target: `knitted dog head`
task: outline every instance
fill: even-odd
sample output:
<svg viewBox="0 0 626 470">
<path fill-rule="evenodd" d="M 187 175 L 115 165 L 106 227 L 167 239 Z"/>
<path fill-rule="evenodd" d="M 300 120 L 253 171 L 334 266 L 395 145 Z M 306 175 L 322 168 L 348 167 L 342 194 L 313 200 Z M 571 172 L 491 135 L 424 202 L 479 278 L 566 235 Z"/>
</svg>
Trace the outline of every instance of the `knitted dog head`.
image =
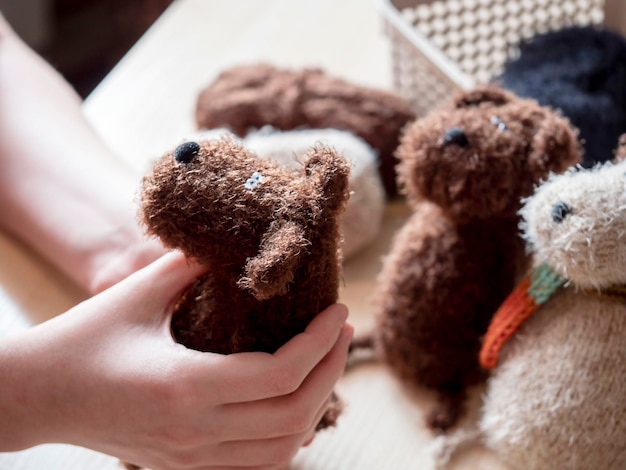
<svg viewBox="0 0 626 470">
<path fill-rule="evenodd" d="M 530 100 L 525 100 L 493 87 L 480 87 L 459 95 L 449 107 L 436 111 L 407 127 L 397 152 L 400 159 L 398 171 L 401 187 L 415 211 L 395 238 L 380 275 L 376 300 L 379 323 L 376 333 L 382 356 L 404 381 L 436 390 L 443 404 L 427 418 L 427 424 L 436 429 L 446 429 L 454 423 L 462 407 L 466 386 L 479 382 L 484 376 L 478 362 L 480 339 L 497 307 L 514 286 L 517 276 L 525 270 L 524 248 L 518 236 L 518 214 L 521 198 L 530 194 L 534 185 L 552 171 L 557 173 L 580 160 L 575 132 L 566 119 Z"/>
<path fill-rule="evenodd" d="M 403 99 L 390 92 L 354 84 L 329 75 L 318 69 L 286 70 L 263 64 L 234 67 L 224 71 L 198 95 L 196 111 L 196 121 L 200 130 L 226 126 L 239 136 L 245 136 L 249 129 L 270 125 L 282 130 L 298 128 L 334 128 L 351 132 L 364 140 L 378 152 L 381 175 L 388 195 L 396 195 L 395 168 L 396 161 L 394 154 L 401 130 L 406 123 L 414 118 L 414 113 Z"/>
<path fill-rule="evenodd" d="M 298 333 L 302 332 L 315 315 L 337 300 L 339 276 L 339 246 L 338 218 L 348 198 L 348 167 L 346 161 L 333 150 L 320 146 L 311 149 L 298 170 L 291 169 L 267 158 L 260 158 L 233 140 L 221 139 L 198 142 L 186 142 L 156 161 L 152 174 L 144 178 L 141 196 L 141 217 L 149 233 L 158 236 L 166 246 L 179 249 L 209 267 L 209 272 L 187 291 L 177 305 L 173 319 L 172 330 L 177 341 L 191 348 L 225 354 L 246 351 L 273 352 Z"/>
<path fill-rule="evenodd" d="M 240 269 L 240 278 L 236 281 L 260 301 L 288 291 L 305 254 L 325 248 L 324 253 L 335 258 L 337 237 L 315 232 L 326 227 L 327 219 L 334 219 L 343 208 L 347 198 L 346 183 L 347 168 L 342 158 L 329 149 L 319 148 L 313 150 L 300 172 L 291 171 L 270 159 L 261 159 L 233 141 L 223 139 L 204 143 L 188 142 L 177 147 L 175 151 L 164 156 L 155 166 L 153 175 L 145 180 L 142 198 L 143 219 L 150 233 L 158 235 L 166 246 L 180 249 L 187 255 L 215 268 Z M 331 249 L 321 247 L 325 243 L 331 244 Z"/>
<path fill-rule="evenodd" d="M 487 219 L 496 215 L 513 214 L 518 210 L 520 198 L 530 193 L 535 183 L 552 171 L 559 172 L 578 162 L 578 145 L 575 134 L 568 122 L 552 111 L 531 100 L 521 99 L 510 93 L 495 87 L 480 87 L 457 97 L 449 107 L 417 121 L 407 128 L 397 152 L 401 162 L 398 169 L 400 183 L 409 200 L 415 202 L 429 200 L 441 207 L 451 218 L 460 223 L 476 219 Z"/>
<path fill-rule="evenodd" d="M 341 248 L 344 262 L 350 259 L 376 240 L 380 231 L 386 198 L 378 169 L 378 158 L 375 152 L 366 142 L 349 132 L 336 129 L 297 129 L 282 131 L 266 126 L 260 130 L 249 132 L 241 141 L 245 147 L 262 157 L 267 157 L 292 168 L 301 168 L 301 162 L 314 144 L 322 144 L 336 150 L 348 161 L 350 168 L 350 177 L 349 184 L 350 198 L 341 217 L 340 226 L 343 238 Z M 215 139 L 226 135 L 234 139 L 239 139 L 231 132 L 223 128 L 199 131 L 188 140 L 204 140 Z"/>
<path fill-rule="evenodd" d="M 487 444 L 514 468 L 535 469 L 551 469 L 558 460 L 559 467 L 577 470 L 593 468 L 620 468 L 626 460 L 626 406 L 623 399 L 626 389 L 623 379 L 626 369 L 626 169 L 626 161 L 621 160 L 588 170 L 574 171 L 550 178 L 526 202 L 522 212 L 525 220 L 525 236 L 535 257 L 535 268 L 528 284 L 517 289 L 517 301 L 507 300 L 493 320 L 486 341 L 508 305 L 507 316 L 524 320 L 508 323 L 516 327 L 503 345 L 486 394 L 480 426 Z M 532 315 L 518 315 L 530 305 L 534 308 Z M 514 309 L 520 298 L 526 304 Z M 555 285 L 554 278 L 562 280 Z"/>
</svg>

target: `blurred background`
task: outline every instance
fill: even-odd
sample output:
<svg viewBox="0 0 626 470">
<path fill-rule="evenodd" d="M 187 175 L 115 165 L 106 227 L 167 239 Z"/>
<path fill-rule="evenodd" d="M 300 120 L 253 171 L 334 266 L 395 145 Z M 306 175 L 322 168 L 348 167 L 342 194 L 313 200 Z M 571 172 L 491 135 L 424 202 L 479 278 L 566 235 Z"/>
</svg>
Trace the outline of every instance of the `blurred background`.
<svg viewBox="0 0 626 470">
<path fill-rule="evenodd" d="M 75 88 L 82 97 L 86 97 L 101 80 L 169 5 L 174 0 L 0 0 L 0 10 L 22 38 L 56 68 Z"/>
</svg>

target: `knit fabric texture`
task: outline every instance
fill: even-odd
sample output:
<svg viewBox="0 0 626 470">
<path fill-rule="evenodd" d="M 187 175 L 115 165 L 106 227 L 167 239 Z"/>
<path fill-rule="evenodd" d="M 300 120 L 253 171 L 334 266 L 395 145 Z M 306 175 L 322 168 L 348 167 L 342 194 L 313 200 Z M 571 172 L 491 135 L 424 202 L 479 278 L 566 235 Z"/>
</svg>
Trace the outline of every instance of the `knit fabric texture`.
<svg viewBox="0 0 626 470">
<path fill-rule="evenodd" d="M 380 232 L 385 205 L 385 192 L 378 170 L 378 159 L 375 151 L 364 141 L 350 132 L 334 129 L 298 129 L 283 131 L 266 126 L 256 131 L 250 131 L 245 137 L 240 139 L 244 146 L 261 157 L 271 158 L 294 169 L 298 169 L 312 145 L 321 144 L 336 150 L 348 161 L 350 168 L 349 186 L 350 196 L 344 212 L 340 215 L 340 226 L 343 237 L 341 248 L 344 262 L 357 255 L 375 241 Z M 222 128 L 195 132 L 193 138 L 202 140 L 215 139 L 225 135 L 236 139 L 239 138 L 226 129 Z"/>
<path fill-rule="evenodd" d="M 479 357 L 481 365 L 486 368 L 494 368 L 497 364 L 499 352 L 504 344 L 517 330 L 523 323 L 539 306 L 547 301 L 563 284 L 565 280 L 559 276 L 546 264 L 539 264 L 531 273 L 523 279 L 498 309 L 491 321 L 482 343 Z"/>
<path fill-rule="evenodd" d="M 312 147 L 296 171 L 267 158 L 261 158 L 232 139 L 199 141 L 195 152 L 182 149 L 182 145 L 156 162 L 152 173 L 143 179 L 140 216 L 150 234 L 158 236 L 167 247 L 179 249 L 208 267 L 210 271 L 186 291 L 176 306 L 172 324 L 174 338 L 188 348 L 225 354 L 250 351 L 274 352 L 295 335 L 302 332 L 317 314 L 337 300 L 340 274 L 339 235 L 338 221 L 348 198 L 349 167 L 345 159 L 335 151 L 323 146 Z M 330 411 L 324 424 L 332 424 L 337 415 Z"/>
<path fill-rule="evenodd" d="M 626 460 L 626 380 L 626 305 L 622 288 L 626 280 L 626 161 L 605 164 L 588 171 L 572 171 L 559 176 L 553 176 L 526 201 L 523 209 L 525 237 L 534 254 L 535 263 L 546 263 L 558 274 L 568 279 L 565 285 L 530 316 L 502 348 L 498 365 L 488 383 L 480 425 L 486 443 L 513 469 L 534 470 L 562 469 L 571 470 L 603 469 L 612 470 L 622 469 Z M 564 204 L 570 209 L 562 216 L 553 208 Z"/>
<path fill-rule="evenodd" d="M 199 93 L 196 108 L 196 122 L 200 129 L 227 127 L 240 136 L 245 136 L 249 130 L 269 125 L 284 130 L 299 128 L 332 128 L 350 131 L 364 140 L 378 152 L 381 175 L 388 196 L 396 196 L 395 166 L 397 162 L 394 155 L 402 128 L 415 117 L 407 102 L 399 96 L 389 91 L 358 85 L 330 75 L 319 69 L 304 68 L 296 70 L 282 69 L 266 64 L 255 64 L 235 67 L 225 70 Z"/>
<path fill-rule="evenodd" d="M 532 100 L 523 99 L 495 87 L 485 86 L 460 94 L 446 107 L 416 121 L 407 127 L 397 153 L 400 160 L 398 174 L 401 187 L 413 209 L 413 214 L 395 237 L 380 274 L 375 299 L 377 322 L 374 341 L 380 354 L 403 381 L 411 385 L 423 386 L 438 391 L 442 405 L 427 415 L 427 424 L 433 429 L 444 430 L 453 425 L 461 412 L 467 386 L 480 382 L 486 377 L 478 361 L 481 337 L 485 334 L 491 317 L 528 268 L 523 246 L 518 234 L 520 198 L 531 193 L 534 185 L 551 172 L 561 172 L 581 160 L 575 132 L 567 120 Z"/>
</svg>

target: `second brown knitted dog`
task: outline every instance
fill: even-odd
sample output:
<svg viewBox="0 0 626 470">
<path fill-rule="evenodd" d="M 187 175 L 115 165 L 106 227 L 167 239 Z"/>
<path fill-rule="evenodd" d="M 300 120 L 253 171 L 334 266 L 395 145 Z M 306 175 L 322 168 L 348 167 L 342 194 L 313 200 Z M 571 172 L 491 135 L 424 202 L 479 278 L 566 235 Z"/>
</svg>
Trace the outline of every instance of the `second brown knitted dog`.
<svg viewBox="0 0 626 470">
<path fill-rule="evenodd" d="M 405 124 L 415 117 L 407 102 L 391 92 L 357 85 L 329 75 L 318 69 L 289 70 L 276 68 L 266 63 L 234 67 L 224 71 L 199 94 L 196 110 L 196 121 L 199 128 L 229 127 L 236 135 L 244 136 L 250 128 L 259 128 L 267 124 L 282 130 L 298 128 L 332 128 L 349 131 L 363 139 L 379 153 L 380 171 L 387 194 L 391 196 L 396 195 L 395 166 L 397 162 L 394 152 L 399 142 L 400 133 Z"/>
<path fill-rule="evenodd" d="M 580 154 L 576 134 L 568 121 L 549 109 L 494 87 L 481 87 L 460 95 L 448 107 L 433 113 L 408 127 L 398 150 L 400 182 L 414 213 L 396 236 L 379 278 L 379 288 L 376 296 L 378 327 L 374 337 L 376 347 L 392 369 L 406 382 L 436 390 L 441 397 L 441 406 L 428 416 L 427 423 L 433 429 L 444 430 L 453 425 L 462 409 L 466 387 L 485 378 L 478 361 L 481 337 L 485 332 L 491 318 L 526 266 L 523 245 L 518 236 L 518 214 L 521 198 L 530 194 L 535 184 L 551 172 L 559 172 L 580 161 Z"/>
<path fill-rule="evenodd" d="M 175 307 L 172 328 L 175 340 L 190 348 L 224 354 L 251 351 L 274 352 L 292 337 L 301 332 L 318 313 L 337 300 L 340 269 L 338 218 L 348 198 L 348 165 L 340 155 L 328 148 L 319 146 L 312 148 L 297 172 L 270 159 L 258 157 L 233 140 L 222 139 L 200 142 L 186 142 L 165 155 L 155 164 L 152 174 L 144 178 L 141 196 L 141 218 L 150 234 L 157 235 L 167 247 L 177 248 L 209 267 L 210 271 L 189 288 Z M 340 410 L 337 400 L 317 428 L 333 425 Z"/>
</svg>

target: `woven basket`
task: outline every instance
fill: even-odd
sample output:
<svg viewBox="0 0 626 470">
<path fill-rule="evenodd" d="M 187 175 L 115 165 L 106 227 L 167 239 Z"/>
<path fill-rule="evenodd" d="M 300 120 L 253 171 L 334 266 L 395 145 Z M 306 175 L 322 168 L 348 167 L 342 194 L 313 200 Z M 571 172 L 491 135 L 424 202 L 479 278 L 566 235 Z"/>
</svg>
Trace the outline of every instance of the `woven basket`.
<svg viewBox="0 0 626 470">
<path fill-rule="evenodd" d="M 387 34 L 391 41 L 394 88 L 410 102 L 418 116 L 422 116 L 457 91 L 470 88 L 480 83 L 487 83 L 501 71 L 506 60 L 515 57 L 519 42 L 536 34 L 559 29 L 566 26 L 600 24 L 619 13 L 623 13 L 625 0 L 379 0 Z M 619 23 L 607 21 L 607 25 L 613 26 Z"/>
</svg>

